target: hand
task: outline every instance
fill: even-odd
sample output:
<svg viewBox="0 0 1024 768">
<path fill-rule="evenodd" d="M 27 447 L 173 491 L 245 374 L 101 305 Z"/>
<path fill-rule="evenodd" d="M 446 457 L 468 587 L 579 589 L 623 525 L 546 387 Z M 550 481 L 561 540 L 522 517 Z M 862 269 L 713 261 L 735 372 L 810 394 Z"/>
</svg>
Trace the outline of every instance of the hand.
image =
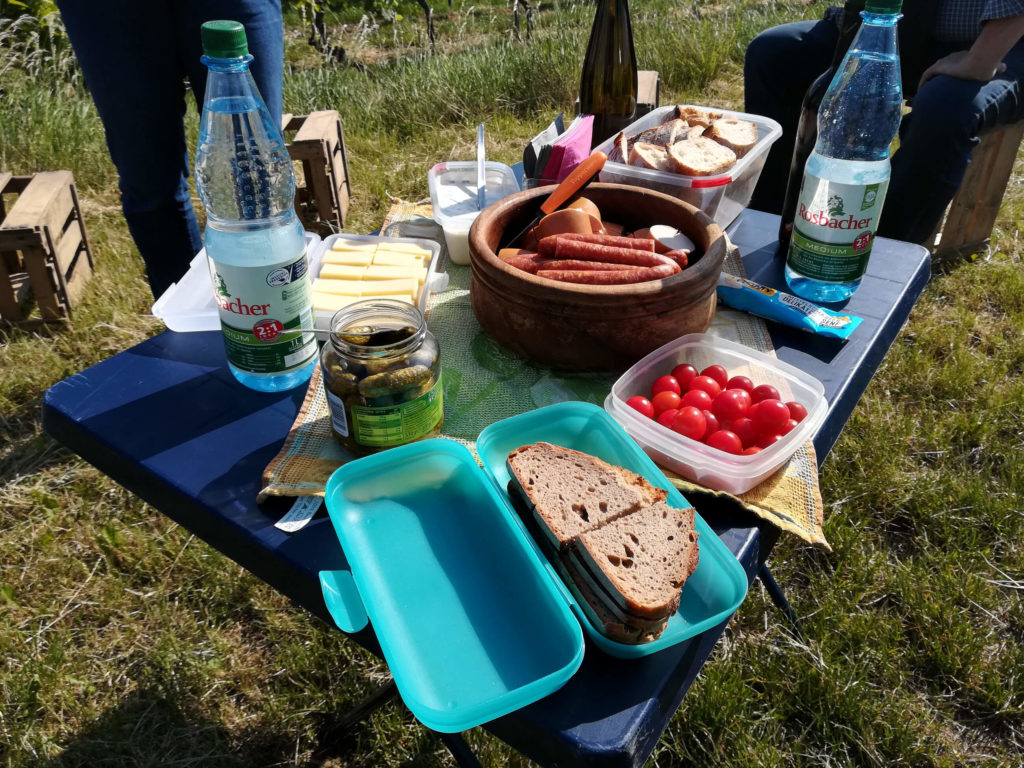
<svg viewBox="0 0 1024 768">
<path fill-rule="evenodd" d="M 932 78 L 938 75 L 946 75 L 960 79 L 982 81 L 987 81 L 1006 70 L 1006 66 L 1004 62 L 979 61 L 976 57 L 972 57 L 970 51 L 957 51 L 938 60 L 925 70 L 920 79 L 919 88 Z"/>
</svg>

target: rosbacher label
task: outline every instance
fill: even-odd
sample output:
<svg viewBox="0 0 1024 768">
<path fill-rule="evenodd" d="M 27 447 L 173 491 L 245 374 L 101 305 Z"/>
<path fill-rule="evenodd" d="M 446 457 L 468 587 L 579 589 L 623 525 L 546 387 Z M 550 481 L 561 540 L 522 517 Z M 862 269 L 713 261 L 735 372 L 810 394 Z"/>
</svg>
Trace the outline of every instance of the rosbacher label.
<svg viewBox="0 0 1024 768">
<path fill-rule="evenodd" d="M 273 374 L 291 371 L 307 364 L 316 352 L 315 333 L 298 333 L 293 329 L 312 328 L 311 289 L 304 249 L 299 257 L 260 267 L 231 265 L 211 262 L 211 270 L 228 360 L 239 369 L 254 374 Z"/>
<path fill-rule="evenodd" d="M 823 281 L 846 282 L 859 279 L 866 270 L 888 181 L 866 185 L 836 183 L 807 173 L 802 184 L 787 261 L 789 267 L 804 276 Z"/>
</svg>

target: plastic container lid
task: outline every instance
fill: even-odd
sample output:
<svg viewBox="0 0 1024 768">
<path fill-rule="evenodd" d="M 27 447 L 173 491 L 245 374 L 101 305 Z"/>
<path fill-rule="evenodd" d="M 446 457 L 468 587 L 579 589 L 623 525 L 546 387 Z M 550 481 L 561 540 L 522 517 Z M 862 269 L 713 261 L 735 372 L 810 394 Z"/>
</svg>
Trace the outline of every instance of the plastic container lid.
<svg viewBox="0 0 1024 768">
<path fill-rule="evenodd" d="M 345 464 L 332 475 L 325 490 L 327 509 L 351 570 L 320 573 L 328 608 L 341 628 L 353 632 L 370 620 L 403 701 L 421 722 L 438 732 L 461 732 L 534 702 L 561 687 L 579 669 L 584 653 L 583 633 L 566 600 L 511 511 L 467 448 L 452 440 L 437 438 L 404 445 Z"/>
<path fill-rule="evenodd" d="M 696 483 L 734 494 L 746 492 L 770 476 L 787 462 L 800 446 L 814 435 L 826 416 L 828 405 L 822 384 L 815 378 L 793 366 L 740 344 L 705 333 L 685 335 L 659 348 L 636 363 L 617 380 L 605 401 L 605 408 L 657 463 Z M 807 408 L 807 415 L 792 431 L 768 447 L 752 455 L 735 455 L 726 453 L 684 436 L 641 414 L 625 403 L 633 395 L 650 396 L 650 388 L 655 379 L 670 372 L 675 365 L 688 363 L 701 370 L 712 364 L 724 365 L 730 377 L 744 374 L 756 385 L 769 384 L 777 388 L 783 401 L 797 400 Z"/>
<path fill-rule="evenodd" d="M 469 264 L 468 232 L 480 211 L 478 207 L 476 180 L 477 165 L 475 161 L 442 162 L 432 167 L 428 173 L 428 182 L 434 219 L 443 227 L 450 258 L 457 264 Z M 500 163 L 488 161 L 485 165 L 485 204 L 488 206 L 520 190 L 519 183 L 512 168 Z"/>
</svg>

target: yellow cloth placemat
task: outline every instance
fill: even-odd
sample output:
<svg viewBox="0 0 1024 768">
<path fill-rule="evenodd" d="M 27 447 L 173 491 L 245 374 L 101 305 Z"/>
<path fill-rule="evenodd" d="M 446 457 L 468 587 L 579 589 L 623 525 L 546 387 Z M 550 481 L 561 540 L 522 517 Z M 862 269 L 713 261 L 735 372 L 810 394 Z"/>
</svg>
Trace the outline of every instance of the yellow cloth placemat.
<svg viewBox="0 0 1024 768">
<path fill-rule="evenodd" d="M 553 371 L 529 364 L 496 343 L 479 328 L 472 311 L 469 298 L 470 267 L 448 263 L 449 284 L 446 290 L 430 297 L 427 306 L 428 325 L 440 343 L 445 419 L 441 435 L 459 441 L 474 451 L 476 438 L 484 427 L 498 420 L 556 402 L 578 399 L 601 406 L 618 374 L 578 374 Z M 323 496 L 325 482 L 333 470 L 354 457 L 334 441 L 322 381 L 318 370 L 311 380 L 305 400 L 282 449 L 265 470 L 260 501 L 272 496 Z M 822 531 L 823 506 L 818 485 L 817 464 L 812 444 L 808 442 L 775 475 L 736 499 L 755 514 L 810 543 L 830 550 Z M 442 258 L 447 258 L 442 229 L 433 221 L 430 204 L 396 201 L 380 231 L 385 236 L 429 237 L 442 243 Z M 764 322 L 749 314 L 719 309 L 709 332 L 769 354 L 775 354 Z M 693 484 L 666 470 L 666 476 L 686 495 L 708 494 L 729 496 Z M 738 251 L 733 247 L 723 269 L 742 276 L 743 270 Z"/>
</svg>

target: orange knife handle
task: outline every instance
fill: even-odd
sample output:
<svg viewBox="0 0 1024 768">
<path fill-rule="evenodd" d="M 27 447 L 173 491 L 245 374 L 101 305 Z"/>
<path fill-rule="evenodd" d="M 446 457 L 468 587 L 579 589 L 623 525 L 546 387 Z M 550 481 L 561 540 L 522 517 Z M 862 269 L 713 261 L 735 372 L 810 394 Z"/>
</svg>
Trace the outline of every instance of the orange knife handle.
<svg viewBox="0 0 1024 768">
<path fill-rule="evenodd" d="M 549 214 L 557 210 L 570 199 L 598 172 L 602 169 L 607 159 L 607 155 L 599 151 L 595 151 L 578 165 L 565 180 L 558 185 L 541 206 L 541 211 L 545 214 Z"/>
</svg>

